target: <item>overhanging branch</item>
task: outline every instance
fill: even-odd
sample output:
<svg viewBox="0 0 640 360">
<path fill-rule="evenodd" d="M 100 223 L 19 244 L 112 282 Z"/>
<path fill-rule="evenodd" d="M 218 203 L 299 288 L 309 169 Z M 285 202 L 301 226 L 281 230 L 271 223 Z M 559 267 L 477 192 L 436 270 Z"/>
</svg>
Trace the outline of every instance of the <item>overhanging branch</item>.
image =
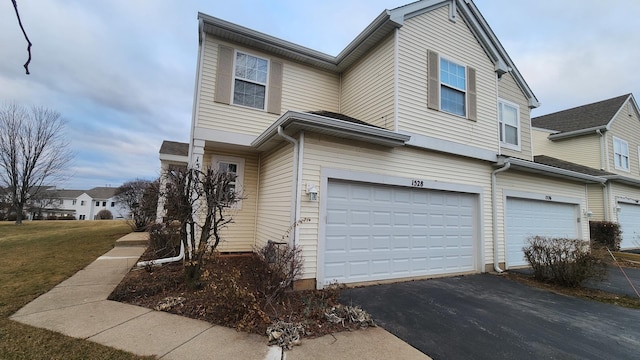
<svg viewBox="0 0 640 360">
<path fill-rule="evenodd" d="M 31 50 L 32 44 L 28 37 L 28 36 L 22 24 L 17 5 L 17 1 L 16 0 L 12 0 L 18 22 L 22 32 L 26 40 L 28 45 L 27 48 L 28 55 L 28 59 L 24 65 L 25 70 L 27 75 L 30 74 L 28 66 L 29 66 L 32 57 L 31 54 Z"/>
</svg>

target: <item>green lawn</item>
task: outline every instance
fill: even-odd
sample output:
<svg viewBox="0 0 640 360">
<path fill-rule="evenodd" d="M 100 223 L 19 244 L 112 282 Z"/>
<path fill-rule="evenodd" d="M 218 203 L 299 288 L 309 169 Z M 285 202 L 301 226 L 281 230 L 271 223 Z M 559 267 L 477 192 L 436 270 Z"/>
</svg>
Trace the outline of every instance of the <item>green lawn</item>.
<svg viewBox="0 0 640 360">
<path fill-rule="evenodd" d="M 0 359 L 148 359 L 110 348 L 85 340 L 68 337 L 54 332 L 25 325 L 9 320 L 9 316 L 26 304 L 83 268 L 113 247 L 117 239 L 130 232 L 129 226 L 123 221 L 35 221 L 16 226 L 13 222 L 0 222 Z"/>
</svg>

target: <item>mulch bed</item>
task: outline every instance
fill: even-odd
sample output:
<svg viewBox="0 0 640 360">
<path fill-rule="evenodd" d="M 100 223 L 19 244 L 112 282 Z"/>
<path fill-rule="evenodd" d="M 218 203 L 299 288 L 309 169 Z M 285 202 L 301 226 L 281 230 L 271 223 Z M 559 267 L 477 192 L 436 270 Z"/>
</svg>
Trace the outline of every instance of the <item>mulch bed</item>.
<svg viewBox="0 0 640 360">
<path fill-rule="evenodd" d="M 315 337 L 337 332 L 356 329 L 357 325 L 346 322 L 343 324 L 326 322 L 325 311 L 339 304 L 340 288 L 320 290 L 298 291 L 288 291 L 277 301 L 267 305 L 264 294 L 260 293 L 260 273 L 268 270 L 263 262 L 253 254 L 238 256 L 217 255 L 207 261 L 201 279 L 200 286 L 196 289 L 187 287 L 184 277 L 184 268 L 181 261 L 161 266 L 136 269 L 130 271 L 108 299 L 164 311 L 237 329 L 243 331 L 264 335 L 268 326 L 279 320 L 304 325 L 305 337 Z M 152 254 L 146 252 L 142 259 L 150 258 Z"/>
</svg>

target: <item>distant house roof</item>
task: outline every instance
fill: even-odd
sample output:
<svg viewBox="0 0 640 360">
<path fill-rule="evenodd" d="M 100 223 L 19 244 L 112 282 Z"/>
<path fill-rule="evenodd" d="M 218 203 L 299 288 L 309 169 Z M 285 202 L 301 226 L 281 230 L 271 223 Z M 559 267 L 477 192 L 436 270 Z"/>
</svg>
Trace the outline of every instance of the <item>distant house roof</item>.
<svg viewBox="0 0 640 360">
<path fill-rule="evenodd" d="M 85 192 L 94 199 L 108 199 L 114 196 L 118 188 L 110 187 L 96 187 Z"/>
<path fill-rule="evenodd" d="M 626 101 L 632 94 L 626 94 L 614 98 L 576 107 L 569 109 L 537 117 L 531 119 L 532 126 L 545 129 L 554 130 L 563 133 L 571 132 L 586 129 L 591 129 L 601 127 L 606 127 Z"/>
<path fill-rule="evenodd" d="M 188 156 L 189 150 L 189 145 L 190 144 L 186 143 L 164 140 L 161 146 L 159 153 L 162 154 L 182 156 Z"/>
<path fill-rule="evenodd" d="M 54 192 L 56 197 L 61 198 L 76 198 L 81 195 L 86 191 L 82 190 L 68 190 L 62 189 L 60 190 L 55 190 L 51 191 Z"/>
<path fill-rule="evenodd" d="M 539 155 L 534 157 L 534 162 L 558 168 L 572 171 L 594 176 L 603 176 L 614 175 L 614 174 L 601 170 L 566 161 L 544 155 Z"/>
</svg>

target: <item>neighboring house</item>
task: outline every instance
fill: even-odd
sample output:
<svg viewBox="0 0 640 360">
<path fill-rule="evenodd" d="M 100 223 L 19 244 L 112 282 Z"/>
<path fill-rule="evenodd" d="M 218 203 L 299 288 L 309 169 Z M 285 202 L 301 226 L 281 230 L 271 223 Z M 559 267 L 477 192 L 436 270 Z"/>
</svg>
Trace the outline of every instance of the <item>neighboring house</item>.
<svg viewBox="0 0 640 360">
<path fill-rule="evenodd" d="M 79 220 L 95 220 L 99 211 L 104 210 L 110 211 L 114 219 L 122 219 L 128 217 L 128 210 L 115 200 L 115 194 L 118 188 L 108 187 L 98 187 L 88 190 L 71 190 L 57 189 L 54 187 L 47 187 L 47 189 L 38 192 L 37 198 L 30 200 L 28 206 L 30 210 L 28 214 L 28 219 L 31 220 L 35 217 L 45 219 L 51 216 L 62 217 L 66 217 L 71 216 Z"/>
<path fill-rule="evenodd" d="M 631 93 L 617 97 L 561 111 L 532 119 L 535 154 L 546 155 L 546 159 L 540 161 L 549 164 L 556 158 L 590 168 L 592 170 L 577 170 L 586 173 L 598 169 L 607 181 L 605 185 L 588 185 L 588 209 L 593 215 L 591 219 L 612 221 L 620 223 L 623 232 L 622 249 L 640 248 L 640 115 L 637 103 Z M 571 164 L 563 164 L 559 167 L 571 167 Z"/>
<path fill-rule="evenodd" d="M 200 13 L 197 79 L 188 160 L 193 165 L 234 172 L 245 199 L 234 210 L 234 222 L 225 231 L 220 251 L 241 252 L 263 246 L 270 240 L 280 241 L 290 225 L 303 218 L 310 219 L 291 230 L 288 241 L 302 248 L 305 273 L 295 288 L 323 287 L 333 282 L 363 283 L 490 271 L 526 265 L 521 249 L 529 235 L 564 236 L 589 239 L 586 186 L 603 183 L 603 178 L 533 162 L 530 110 L 540 104 L 472 0 L 423 0 L 382 13 L 336 57 Z M 159 157 L 176 155 L 165 150 Z"/>
</svg>

